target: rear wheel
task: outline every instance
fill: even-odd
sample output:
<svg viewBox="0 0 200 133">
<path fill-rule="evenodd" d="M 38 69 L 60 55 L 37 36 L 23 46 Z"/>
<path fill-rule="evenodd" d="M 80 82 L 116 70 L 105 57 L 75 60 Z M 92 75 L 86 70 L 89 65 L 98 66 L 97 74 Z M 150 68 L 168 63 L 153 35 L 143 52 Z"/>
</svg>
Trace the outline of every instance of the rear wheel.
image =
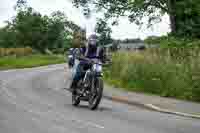
<svg viewBox="0 0 200 133">
<path fill-rule="evenodd" d="M 95 82 L 94 89 L 91 89 L 94 91 L 92 91 L 90 96 L 89 99 L 89 108 L 92 110 L 98 109 L 97 108 L 102 98 L 103 88 L 103 80 L 101 78 L 97 78 Z"/>
</svg>

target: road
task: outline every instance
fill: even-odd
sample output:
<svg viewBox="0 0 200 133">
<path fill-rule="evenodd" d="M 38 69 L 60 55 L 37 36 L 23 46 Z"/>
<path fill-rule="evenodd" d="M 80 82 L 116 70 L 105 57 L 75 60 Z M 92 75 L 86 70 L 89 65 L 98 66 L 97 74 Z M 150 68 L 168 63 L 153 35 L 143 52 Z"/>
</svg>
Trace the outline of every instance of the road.
<svg viewBox="0 0 200 133">
<path fill-rule="evenodd" d="M 173 115 L 159 113 L 128 105 L 118 103 L 103 99 L 98 110 L 92 111 L 87 108 L 87 103 L 82 102 L 80 106 L 76 108 L 71 105 L 71 97 L 70 93 L 62 89 L 65 85 L 65 81 L 67 74 L 62 65 L 54 65 L 54 66 L 20 70 L 0 71 L 0 133 L 129 133 L 133 132 L 138 133 L 200 133 L 200 120 L 196 119 L 186 118 Z"/>
</svg>

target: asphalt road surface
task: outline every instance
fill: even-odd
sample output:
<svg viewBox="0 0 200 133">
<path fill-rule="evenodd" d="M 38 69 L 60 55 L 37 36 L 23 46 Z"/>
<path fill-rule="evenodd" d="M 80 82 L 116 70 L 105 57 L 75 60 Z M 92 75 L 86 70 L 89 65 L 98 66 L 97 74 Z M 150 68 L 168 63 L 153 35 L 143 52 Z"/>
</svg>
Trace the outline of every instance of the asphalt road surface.
<svg viewBox="0 0 200 133">
<path fill-rule="evenodd" d="M 68 75 L 64 69 L 64 65 L 54 65 L 54 66 L 20 70 L 13 70 L 0 72 L 0 133 L 200 133 L 200 120 L 181 117 L 173 115 L 159 113 L 128 105 L 118 103 L 103 99 L 98 110 L 92 111 L 87 108 L 87 103 L 82 102 L 79 107 L 73 107 L 71 104 L 71 94 L 68 92 L 62 89 L 66 85 L 65 80 Z"/>
</svg>

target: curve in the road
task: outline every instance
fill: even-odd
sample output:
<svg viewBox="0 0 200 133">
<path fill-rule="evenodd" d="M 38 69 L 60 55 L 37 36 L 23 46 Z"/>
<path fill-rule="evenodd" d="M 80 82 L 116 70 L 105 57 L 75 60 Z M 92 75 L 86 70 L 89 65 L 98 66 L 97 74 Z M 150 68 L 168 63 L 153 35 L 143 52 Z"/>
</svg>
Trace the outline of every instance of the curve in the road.
<svg viewBox="0 0 200 133">
<path fill-rule="evenodd" d="M 63 90 L 66 84 L 64 82 L 68 73 L 63 69 L 64 65 L 56 65 L 54 66 L 30 69 L 0 72 L 0 114 L 0 132 L 7 133 L 26 133 L 28 132 L 33 133 L 37 132 L 38 133 L 67 133 L 65 132 L 74 133 L 111 133 L 115 132 L 120 133 L 128 133 L 132 132 L 143 133 L 170 133 L 174 132 L 179 133 L 199 133 L 200 126 L 200 122 L 199 120 L 187 118 L 154 112 L 135 107 L 110 101 L 104 99 L 100 105 L 100 108 L 96 111 L 90 111 L 87 107 L 87 103 L 81 103 L 81 106 L 76 108 L 71 105 L 71 95 Z"/>
</svg>

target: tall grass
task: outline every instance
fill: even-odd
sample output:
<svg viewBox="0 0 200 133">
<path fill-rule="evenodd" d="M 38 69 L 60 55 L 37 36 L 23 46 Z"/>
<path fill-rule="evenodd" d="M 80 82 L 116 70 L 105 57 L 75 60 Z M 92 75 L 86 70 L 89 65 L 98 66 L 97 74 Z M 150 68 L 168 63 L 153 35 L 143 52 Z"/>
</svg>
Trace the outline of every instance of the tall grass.
<svg viewBox="0 0 200 133">
<path fill-rule="evenodd" d="M 112 65 L 106 70 L 105 75 L 106 80 L 110 83 L 118 87 L 122 87 L 132 91 L 136 91 L 145 92 L 149 93 L 156 94 L 167 97 L 175 97 L 177 98 L 191 100 L 200 102 L 200 50 L 197 48 L 172 48 L 168 49 L 151 49 L 141 52 L 120 52 L 113 54 Z"/>
<path fill-rule="evenodd" d="M 24 47 L 26 48 L 0 48 L 0 57 L 7 56 L 14 56 L 12 55 L 17 56 L 25 56 L 30 55 L 34 53 L 34 50 L 33 49 L 29 47 Z"/>
</svg>

